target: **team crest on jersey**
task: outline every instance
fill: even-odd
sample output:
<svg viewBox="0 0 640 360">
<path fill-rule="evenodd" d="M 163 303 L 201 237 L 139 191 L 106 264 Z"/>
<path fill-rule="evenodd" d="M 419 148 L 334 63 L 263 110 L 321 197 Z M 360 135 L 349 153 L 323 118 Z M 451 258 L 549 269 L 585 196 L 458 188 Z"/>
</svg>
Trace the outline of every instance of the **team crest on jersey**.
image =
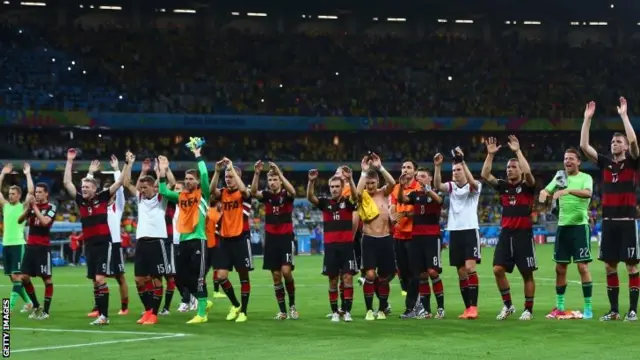
<svg viewBox="0 0 640 360">
<path fill-rule="evenodd" d="M 434 200 L 430 197 L 427 197 L 426 201 L 428 202 L 426 203 L 430 203 Z"/>
<path fill-rule="evenodd" d="M 346 206 L 347 205 L 343 202 L 342 201 L 339 205 L 340 210 L 341 209 L 344 209 Z"/>
<path fill-rule="evenodd" d="M 92 207 L 88 207 L 88 214 L 91 215 L 92 215 Z"/>
<path fill-rule="evenodd" d="M 521 186 L 519 186 L 516 188 L 516 192 L 517 194 L 521 193 L 522 189 Z"/>
</svg>

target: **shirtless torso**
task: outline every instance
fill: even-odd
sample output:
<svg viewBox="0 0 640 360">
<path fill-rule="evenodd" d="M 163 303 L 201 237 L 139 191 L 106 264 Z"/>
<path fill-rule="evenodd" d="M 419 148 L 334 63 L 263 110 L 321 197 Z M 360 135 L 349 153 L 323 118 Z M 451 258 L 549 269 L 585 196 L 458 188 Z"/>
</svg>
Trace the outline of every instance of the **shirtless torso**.
<svg viewBox="0 0 640 360">
<path fill-rule="evenodd" d="M 381 188 L 370 194 L 379 211 L 379 215 L 373 220 L 368 222 L 364 222 L 363 229 L 363 234 L 374 237 L 382 237 L 390 235 L 389 210 L 389 201 L 388 196 L 385 195 L 385 189 Z"/>
</svg>

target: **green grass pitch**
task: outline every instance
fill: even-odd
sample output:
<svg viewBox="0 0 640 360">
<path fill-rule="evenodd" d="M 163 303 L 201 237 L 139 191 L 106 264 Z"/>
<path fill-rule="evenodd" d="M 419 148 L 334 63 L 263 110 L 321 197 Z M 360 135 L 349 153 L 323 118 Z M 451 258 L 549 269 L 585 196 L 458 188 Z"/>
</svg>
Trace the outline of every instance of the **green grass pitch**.
<svg viewBox="0 0 640 360">
<path fill-rule="evenodd" d="M 356 288 L 352 323 L 332 323 L 325 316 L 329 311 L 326 279 L 320 275 L 322 258 L 318 256 L 300 256 L 296 258 L 297 307 L 301 315 L 300 320 L 273 321 L 277 308 L 269 274 L 261 269 L 261 260 L 257 259 L 256 269 L 252 274 L 252 290 L 247 323 L 237 323 L 224 320 L 230 305 L 227 299 L 216 299 L 207 324 L 185 325 L 193 313 L 182 314 L 175 311 L 180 295 L 174 297 L 174 311 L 153 327 L 135 324 L 141 309 L 133 282 L 133 275 L 129 273 L 131 311 L 127 317 L 118 316 L 119 296 L 115 282 L 110 282 L 111 296 L 111 325 L 99 328 L 90 326 L 86 314 L 92 306 L 92 292 L 83 267 L 54 268 L 55 289 L 51 318 L 44 321 L 29 320 L 26 315 L 16 311 L 11 317 L 11 359 L 119 359 L 150 360 L 184 358 L 213 359 L 401 359 L 408 360 L 435 357 L 439 359 L 465 359 L 469 358 L 506 359 L 522 356 L 528 359 L 636 359 L 640 353 L 640 323 L 600 322 L 596 319 L 559 321 L 543 318 L 555 303 L 552 245 L 540 245 L 538 249 L 539 270 L 536 274 L 537 291 L 534 310 L 535 318 L 529 322 L 517 321 L 517 315 L 501 322 L 494 320 L 502 305 L 491 270 L 492 249 L 483 249 L 484 262 L 479 268 L 480 282 L 479 319 L 475 321 L 457 320 L 462 308 L 455 270 L 447 266 L 443 273 L 446 301 L 447 318 L 443 320 L 401 320 L 397 317 L 403 309 L 403 300 L 397 280 L 393 281 L 391 299 L 393 314 L 385 321 L 365 322 L 362 288 Z M 592 267 L 594 286 L 594 310 L 597 317 L 608 310 L 603 265 L 595 260 Z M 567 308 L 582 310 L 582 296 L 577 270 L 571 265 L 567 295 Z M 518 274 L 510 275 L 513 302 L 521 312 L 523 303 L 522 284 Z M 626 310 L 628 303 L 625 269 L 620 266 L 621 286 L 620 297 L 622 309 Z M 36 288 L 41 302 L 43 290 L 40 280 L 35 280 Z M 237 292 L 240 284 L 233 273 L 231 277 Z M 10 286 L 7 281 L 2 287 L 7 296 Z"/>
</svg>

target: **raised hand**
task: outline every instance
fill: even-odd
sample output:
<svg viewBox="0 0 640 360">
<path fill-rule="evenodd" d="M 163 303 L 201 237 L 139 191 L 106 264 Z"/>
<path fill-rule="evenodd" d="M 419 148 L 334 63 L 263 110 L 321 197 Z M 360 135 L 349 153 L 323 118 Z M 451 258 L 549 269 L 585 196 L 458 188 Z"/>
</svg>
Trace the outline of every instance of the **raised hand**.
<svg viewBox="0 0 640 360">
<path fill-rule="evenodd" d="M 269 162 L 268 165 L 270 169 L 271 170 L 277 173 L 277 174 L 281 174 L 281 171 L 279 167 L 273 162 Z"/>
<path fill-rule="evenodd" d="M 135 162 L 136 157 L 135 156 L 131 151 L 127 151 L 125 155 L 125 158 L 128 163 L 132 163 Z"/>
<path fill-rule="evenodd" d="M 454 149 L 454 153 L 455 152 L 457 156 L 464 157 L 464 153 L 463 152 L 459 146 L 458 146 Z"/>
<path fill-rule="evenodd" d="M 144 173 L 148 173 L 151 169 L 151 159 L 147 158 L 142 162 L 141 169 L 141 171 Z"/>
<path fill-rule="evenodd" d="M 364 172 L 368 171 L 370 168 L 371 160 L 369 156 L 368 155 L 364 157 L 363 158 L 361 162 L 361 170 Z"/>
<path fill-rule="evenodd" d="M 69 148 L 67 152 L 67 160 L 70 161 L 74 160 L 76 158 L 77 154 L 77 152 L 75 148 Z"/>
<path fill-rule="evenodd" d="M 497 153 L 500 150 L 501 146 L 502 145 L 498 145 L 497 142 L 496 138 L 492 137 L 489 137 L 485 142 L 487 148 L 487 152 L 492 155 Z"/>
<path fill-rule="evenodd" d="M 156 160 L 157 164 L 158 162 L 158 167 L 165 170 L 169 168 L 169 161 L 167 157 L 165 156 L 160 155 Z"/>
<path fill-rule="evenodd" d="M 94 174 L 94 173 L 98 172 L 98 171 L 100 167 L 100 162 L 97 160 L 93 160 L 90 164 L 89 169 L 90 170 L 88 170 L 90 174 Z"/>
<path fill-rule="evenodd" d="M 31 170 L 31 167 L 29 163 L 24 163 L 23 166 L 23 171 L 24 175 L 29 175 Z"/>
<path fill-rule="evenodd" d="M 118 158 L 114 155 L 112 154 L 110 158 L 110 165 L 115 171 L 119 170 L 119 163 Z"/>
<path fill-rule="evenodd" d="M 222 159 L 225 165 L 226 169 L 231 169 L 233 166 L 233 164 L 231 160 L 226 157 L 225 157 Z"/>
<path fill-rule="evenodd" d="M 254 171 L 257 173 L 259 173 L 263 171 L 264 167 L 264 163 L 260 160 L 254 164 Z"/>
<path fill-rule="evenodd" d="M 347 166 L 343 166 L 340 168 L 341 172 L 341 173 L 344 179 L 348 181 L 349 180 L 352 178 L 352 173 L 353 175 L 352 169 Z"/>
<path fill-rule="evenodd" d="M 224 171 L 226 167 L 226 163 L 224 159 L 226 159 L 227 158 L 223 158 L 223 159 L 217 162 L 216 163 L 215 167 L 216 171 Z"/>
<path fill-rule="evenodd" d="M 11 163 L 6 163 L 2 170 L 2 174 L 8 175 L 9 174 L 13 171 L 13 164 Z"/>
<path fill-rule="evenodd" d="M 317 169 L 310 169 L 308 173 L 308 180 L 311 182 L 315 181 L 318 177 L 319 174 Z"/>
<path fill-rule="evenodd" d="M 444 158 L 442 154 L 441 153 L 437 153 L 434 157 L 434 164 L 435 166 L 439 166 L 442 165 Z"/>
<path fill-rule="evenodd" d="M 508 138 L 509 140 L 508 145 L 510 149 L 514 152 L 516 152 L 520 150 L 521 149 L 520 146 L 519 142 L 515 135 L 509 135 Z"/>
<path fill-rule="evenodd" d="M 28 205 L 32 205 L 31 206 L 35 204 L 35 197 L 31 194 L 27 194 L 26 198 L 25 200 Z"/>
<path fill-rule="evenodd" d="M 584 116 L 585 119 L 591 119 L 593 116 L 595 112 L 596 104 L 594 101 L 590 101 L 592 102 L 587 103 L 585 107 Z M 625 112 L 626 110 L 626 100 L 625 102 Z M 620 112 L 620 108 L 618 108 L 618 112 Z"/>
<path fill-rule="evenodd" d="M 380 158 L 377 154 L 373 153 L 371 153 L 370 158 L 370 163 L 373 168 L 378 169 L 382 167 L 381 159 Z"/>
<path fill-rule="evenodd" d="M 627 102 L 625 98 L 624 97 L 620 97 L 619 102 L 620 102 L 620 106 L 617 107 L 618 114 L 622 116 L 627 114 Z"/>
</svg>

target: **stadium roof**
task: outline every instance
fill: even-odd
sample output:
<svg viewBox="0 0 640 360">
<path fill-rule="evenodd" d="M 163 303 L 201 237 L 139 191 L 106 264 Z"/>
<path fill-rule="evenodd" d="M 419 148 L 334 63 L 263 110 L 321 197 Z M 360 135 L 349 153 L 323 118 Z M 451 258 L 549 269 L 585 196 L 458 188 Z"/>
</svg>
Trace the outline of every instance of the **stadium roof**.
<svg viewBox="0 0 640 360">
<path fill-rule="evenodd" d="M 238 0 L 234 1 L 208 0 L 185 1 L 180 0 L 58 0 L 3 0 L 3 7 L 18 7 L 26 3 L 37 3 L 52 7 L 65 6 L 76 9 L 82 4 L 84 8 L 106 6 L 112 6 L 126 8 L 138 7 L 142 9 L 159 7 L 204 10 L 209 11 L 267 12 L 284 14 L 294 12 L 324 13 L 338 16 L 365 15 L 432 18 L 447 16 L 474 18 L 498 18 L 502 20 L 510 17 L 516 20 L 534 19 L 547 20 L 553 19 L 562 20 L 610 21 L 615 20 L 630 21 L 635 23 L 640 22 L 640 1 L 628 0 L 537 0 L 533 1 L 517 0 L 352 0 L 307 0 L 303 1 L 281 0 Z"/>
</svg>

